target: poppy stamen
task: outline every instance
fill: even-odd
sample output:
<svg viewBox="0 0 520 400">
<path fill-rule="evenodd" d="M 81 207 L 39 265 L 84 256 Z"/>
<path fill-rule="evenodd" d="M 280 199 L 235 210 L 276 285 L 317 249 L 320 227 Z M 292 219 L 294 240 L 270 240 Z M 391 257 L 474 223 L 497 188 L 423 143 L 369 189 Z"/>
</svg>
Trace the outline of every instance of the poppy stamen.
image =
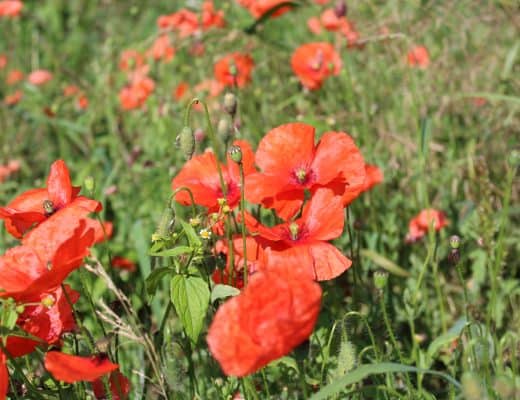
<svg viewBox="0 0 520 400">
<path fill-rule="evenodd" d="M 56 210 L 55 210 L 53 202 L 50 200 L 44 200 L 43 204 L 43 208 L 47 217 L 53 214 Z"/>
</svg>

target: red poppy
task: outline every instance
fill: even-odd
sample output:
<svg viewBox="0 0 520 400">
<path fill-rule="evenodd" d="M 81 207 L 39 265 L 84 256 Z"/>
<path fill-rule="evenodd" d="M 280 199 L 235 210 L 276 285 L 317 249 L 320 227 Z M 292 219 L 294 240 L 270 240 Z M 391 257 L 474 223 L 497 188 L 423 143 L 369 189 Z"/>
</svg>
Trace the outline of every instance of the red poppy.
<svg viewBox="0 0 520 400">
<path fill-rule="evenodd" d="M 6 17 L 13 18 L 19 16 L 23 7 L 23 5 L 22 1 L 16 0 L 4 0 L 0 1 L 0 17 Z"/>
<path fill-rule="evenodd" d="M 24 78 L 24 73 L 21 71 L 16 69 L 14 70 L 10 70 L 6 78 L 6 81 L 7 85 L 13 85 L 23 80 Z"/>
<path fill-rule="evenodd" d="M 132 272 L 136 270 L 136 266 L 134 262 L 124 257 L 120 256 L 116 256 L 112 258 L 111 262 L 111 266 L 118 269 L 126 270 Z"/>
<path fill-rule="evenodd" d="M 163 34 L 156 39 L 153 44 L 151 48 L 149 49 L 148 54 L 156 60 L 162 60 L 166 62 L 171 61 L 175 54 L 176 50 L 171 44 L 170 38 L 167 34 Z"/>
<path fill-rule="evenodd" d="M 310 43 L 300 46 L 293 54 L 291 60 L 291 65 L 294 72 L 299 79 L 303 86 L 307 87 L 308 89 L 315 90 L 320 88 L 324 80 L 330 76 L 339 74 L 342 64 L 340 56 L 329 43 L 320 42 L 318 43 Z"/>
<path fill-rule="evenodd" d="M 415 242 L 419 240 L 426 235 L 431 227 L 436 231 L 438 231 L 449 224 L 443 212 L 433 209 L 426 209 L 421 211 L 418 215 L 411 220 L 409 224 L 409 231 L 405 239 L 407 243 Z"/>
<path fill-rule="evenodd" d="M 21 238 L 24 233 L 32 227 L 40 223 L 64 208 L 71 207 L 84 209 L 87 213 L 100 211 L 102 207 L 101 203 L 83 196 L 77 196 L 81 188 L 72 186 L 68 168 L 63 160 L 57 160 L 51 166 L 49 175 L 47 179 L 47 187 L 42 189 L 32 189 L 25 192 L 13 200 L 6 207 L 0 207 L 0 219 L 3 219 L 8 232 L 17 238 Z"/>
<path fill-rule="evenodd" d="M 112 396 L 112 400 L 127 400 L 130 389 L 130 383 L 128 379 L 120 372 L 116 370 L 110 374 L 109 383 Z M 92 386 L 96 399 L 102 400 L 107 398 L 105 391 L 105 387 L 103 382 L 101 379 L 97 379 L 92 382 Z"/>
<path fill-rule="evenodd" d="M 80 381 L 94 381 L 102 376 L 118 369 L 120 367 L 116 364 L 114 364 L 104 355 L 98 355 L 87 357 L 74 356 L 56 351 L 51 351 L 45 354 L 44 364 L 46 368 L 56 380 L 62 381 L 68 383 L 74 383 Z"/>
<path fill-rule="evenodd" d="M 72 85 L 67 85 L 63 90 L 63 94 L 65 97 L 69 97 L 74 96 L 80 92 L 80 90 L 78 86 L 74 85 L 70 84 Z"/>
<path fill-rule="evenodd" d="M 80 94 L 76 99 L 75 106 L 77 110 L 83 110 L 87 109 L 89 105 L 89 101 L 85 94 Z"/>
<path fill-rule="evenodd" d="M 236 0 L 240 5 L 248 9 L 249 12 L 257 19 L 261 17 L 266 13 L 274 8 L 279 6 L 283 3 L 287 3 L 287 0 Z M 289 6 L 285 6 L 278 9 L 270 17 L 277 17 L 285 13 L 292 8 Z"/>
<path fill-rule="evenodd" d="M 18 90 L 8 95 L 4 98 L 4 104 L 8 105 L 8 106 L 17 104 L 22 98 L 23 96 L 23 92 L 20 90 Z"/>
<path fill-rule="evenodd" d="M 206 30 L 212 27 L 225 27 L 224 14 L 223 10 L 215 11 L 214 6 L 212 1 L 205 1 L 202 6 L 202 14 L 201 23 L 204 30 Z"/>
<path fill-rule="evenodd" d="M 6 358 L 5 354 L 0 350 L 0 400 L 4 400 L 6 399 L 9 386 L 9 375 L 7 367 Z"/>
<path fill-rule="evenodd" d="M 155 83 L 150 77 L 138 75 L 134 76 L 131 82 L 120 91 L 119 96 L 121 106 L 125 111 L 142 107 L 147 99 L 155 89 Z"/>
<path fill-rule="evenodd" d="M 172 94 L 175 99 L 175 100 L 180 101 L 187 95 L 190 88 L 189 84 L 185 82 L 180 82 L 174 89 Z"/>
<path fill-rule="evenodd" d="M 87 227 L 86 220 L 78 218 L 77 209 L 69 208 L 60 213 L 57 217 L 47 221 L 34 230 L 31 234 L 37 231 L 37 235 L 33 235 L 22 245 L 9 249 L 4 255 L 0 256 L 0 270 L 2 278 L 0 297 L 12 297 L 19 301 L 29 301 L 35 296 L 59 286 L 68 275 L 82 264 L 83 258 L 89 253 L 88 248 L 94 244 L 94 230 Z"/>
<path fill-rule="evenodd" d="M 225 23 L 223 16 L 223 11 L 215 11 L 214 6 L 212 1 L 205 1 L 202 6 L 201 14 L 200 16 L 193 12 L 186 9 L 182 9 L 174 13 L 167 15 L 163 15 L 158 18 L 157 24 L 160 29 L 174 31 L 178 33 L 180 38 L 183 38 L 194 35 L 203 30 L 207 30 L 213 27 L 223 27 Z"/>
<path fill-rule="evenodd" d="M 262 172 L 248 174 L 246 178 L 246 198 L 253 203 L 260 203 L 267 208 L 274 208 L 279 216 L 287 220 L 297 212 L 303 203 L 305 189 L 314 192 L 320 187 L 328 187 L 334 190 L 337 195 L 342 195 L 345 205 L 357 197 L 362 189 L 365 178 L 365 165 L 361 154 L 348 134 L 341 132 L 327 132 L 323 134 L 318 144 L 314 145 L 315 130 L 312 126 L 302 123 L 289 123 L 273 129 L 260 141 L 255 158 L 255 162 Z"/>
<path fill-rule="evenodd" d="M 328 189 L 322 188 L 317 190 L 308 203 L 304 206 L 301 217 L 293 221 L 283 223 L 270 228 L 259 224 L 250 216 L 246 222 L 250 232 L 263 247 L 271 249 L 266 257 L 269 269 L 273 264 L 276 269 L 280 263 L 308 266 L 307 274 L 315 280 L 331 280 L 342 273 L 351 266 L 352 262 L 346 257 L 334 246 L 327 242 L 340 236 L 343 232 L 344 222 L 343 204 L 340 196 L 335 196 L 333 192 Z M 296 253 L 299 257 L 297 263 L 292 262 Z M 275 256 L 277 262 L 273 261 Z"/>
<path fill-rule="evenodd" d="M 229 254 L 229 250 L 227 242 L 223 240 L 219 240 L 215 245 L 214 252 L 218 255 L 224 255 L 226 258 L 226 267 L 223 269 L 218 269 L 214 271 L 212 278 L 215 283 L 221 283 L 234 286 L 241 289 L 243 286 L 243 270 L 244 264 L 243 241 L 241 235 L 236 235 L 232 241 L 233 245 L 234 268 L 233 275 L 234 279 L 231 278 L 231 266 Z M 250 276 L 263 268 L 265 262 L 263 249 L 255 238 L 250 236 L 246 238 L 246 251 L 247 261 L 246 261 L 248 276 Z"/>
<path fill-rule="evenodd" d="M 338 31 L 343 27 L 346 22 L 346 18 L 343 16 L 338 16 L 334 9 L 328 9 L 322 12 L 320 17 L 320 21 L 324 28 L 329 31 Z"/>
<path fill-rule="evenodd" d="M 6 67 L 7 63 L 8 63 L 8 59 L 6 55 L 4 54 L 0 54 L 0 70 Z"/>
<path fill-rule="evenodd" d="M 50 81 L 53 77 L 52 73 L 47 70 L 39 69 L 41 70 L 36 70 L 30 73 L 27 79 L 30 83 L 36 86 L 39 86 L 44 84 Z"/>
<path fill-rule="evenodd" d="M 214 75 L 217 81 L 218 81 L 225 86 L 233 86 L 244 87 L 251 79 L 251 73 L 254 67 L 254 61 L 249 55 L 235 52 L 220 59 L 214 66 Z"/>
<path fill-rule="evenodd" d="M 409 51 L 407 55 L 407 61 L 409 66 L 414 67 L 422 68 L 423 69 L 429 67 L 430 61 L 428 50 L 423 46 L 416 46 Z"/>
<path fill-rule="evenodd" d="M 217 167 L 215 153 L 208 151 L 200 155 L 195 156 L 185 163 L 178 175 L 172 181 L 172 189 L 175 190 L 182 187 L 188 187 L 192 193 L 196 204 L 207 207 L 209 212 L 218 211 L 220 206 L 218 200 L 224 198 Z M 228 161 L 227 165 L 221 164 L 223 179 L 227 189 L 226 197 L 227 203 L 230 207 L 234 207 L 239 203 L 240 197 L 240 175 L 238 165 L 228 157 Z M 242 161 L 245 175 L 254 171 L 254 154 L 249 144 L 245 141 L 235 141 L 234 144 L 240 146 L 243 154 Z M 190 195 L 185 191 L 181 191 L 176 194 L 175 200 L 184 205 L 191 204 Z"/>
<path fill-rule="evenodd" d="M 219 308 L 209 329 L 207 339 L 210 351 L 220 364 L 222 369 L 226 375 L 243 376 L 253 373 L 270 362 L 287 354 L 295 347 L 307 339 L 313 330 L 320 308 L 321 290 L 318 284 L 304 277 L 297 271 L 281 267 L 275 271 L 261 271 L 253 275 L 241 294 L 229 300 Z"/>
<path fill-rule="evenodd" d="M 383 173 L 378 167 L 374 165 L 367 164 L 365 165 L 366 177 L 363 186 L 362 192 L 368 191 L 376 185 L 382 182 L 384 178 Z"/>
<path fill-rule="evenodd" d="M 311 17 L 307 22 L 307 26 L 310 31 L 314 34 L 319 35 L 322 31 L 322 26 L 319 18 L 317 17 Z"/>
</svg>

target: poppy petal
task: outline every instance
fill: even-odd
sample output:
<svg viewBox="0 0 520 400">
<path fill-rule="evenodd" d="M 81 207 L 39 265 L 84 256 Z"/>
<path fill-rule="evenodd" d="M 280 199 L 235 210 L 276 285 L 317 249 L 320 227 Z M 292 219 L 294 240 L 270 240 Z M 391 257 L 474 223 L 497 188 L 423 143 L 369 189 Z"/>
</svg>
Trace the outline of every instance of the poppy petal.
<svg viewBox="0 0 520 400">
<path fill-rule="evenodd" d="M 325 241 L 334 239 L 338 237 L 342 234 L 344 226 L 344 218 L 343 207 L 340 196 L 335 196 L 331 190 L 324 188 L 319 188 L 313 195 L 309 203 L 305 205 L 302 215 L 301 220 L 305 225 L 309 234 L 313 239 Z"/>
<path fill-rule="evenodd" d="M 9 377 L 6 362 L 6 358 L 4 354 L 0 351 L 0 400 L 5 400 L 7 396 L 9 381 Z"/>
<path fill-rule="evenodd" d="M 105 356 L 100 355 L 88 357 L 83 357 L 71 355 L 55 351 L 50 351 L 45 356 L 44 364 L 46 368 L 55 379 L 68 383 L 72 383 L 80 381 L 93 381 L 106 374 L 118 369 L 118 365 L 113 363 Z"/>
<path fill-rule="evenodd" d="M 71 202 L 72 198 L 72 186 L 69 171 L 64 161 L 62 160 L 56 160 L 51 166 L 50 172 L 47 181 L 47 190 L 49 195 L 49 199 L 53 204 L 55 208 L 62 208 Z"/>
<path fill-rule="evenodd" d="M 323 242 L 312 243 L 309 247 L 314 263 L 314 268 L 317 280 L 320 281 L 333 279 L 341 274 L 351 266 L 352 261 L 343 255 L 336 247 L 329 243 Z"/>
</svg>

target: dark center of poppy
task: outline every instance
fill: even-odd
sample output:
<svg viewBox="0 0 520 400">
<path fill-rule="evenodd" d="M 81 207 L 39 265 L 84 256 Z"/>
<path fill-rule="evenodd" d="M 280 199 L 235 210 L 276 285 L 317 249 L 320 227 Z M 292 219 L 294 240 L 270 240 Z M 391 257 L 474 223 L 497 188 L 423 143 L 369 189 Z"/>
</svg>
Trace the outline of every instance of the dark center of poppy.
<svg viewBox="0 0 520 400">
<path fill-rule="evenodd" d="M 49 216 L 53 214 L 56 210 L 55 210 L 53 202 L 50 200 L 44 200 L 43 205 L 44 213 L 45 211 L 46 216 Z"/>
<path fill-rule="evenodd" d="M 293 178 L 295 182 L 299 185 L 305 186 L 309 184 L 313 179 L 313 175 L 312 170 L 309 169 L 305 167 L 299 167 L 293 171 Z"/>
</svg>

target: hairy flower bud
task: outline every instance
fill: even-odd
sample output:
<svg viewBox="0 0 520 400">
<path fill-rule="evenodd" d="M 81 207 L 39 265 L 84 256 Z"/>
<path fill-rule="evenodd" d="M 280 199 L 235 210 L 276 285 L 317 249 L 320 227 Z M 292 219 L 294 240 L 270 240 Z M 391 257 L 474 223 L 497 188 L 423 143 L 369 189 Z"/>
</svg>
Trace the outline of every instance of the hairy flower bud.
<svg viewBox="0 0 520 400">
<path fill-rule="evenodd" d="M 219 136 L 225 141 L 230 136 L 231 132 L 231 126 L 227 118 L 223 118 L 219 120 L 217 127 L 217 131 Z"/>
<path fill-rule="evenodd" d="M 187 126 L 185 126 L 177 137 L 176 139 L 176 143 L 188 161 L 193 155 L 195 148 L 195 138 L 193 132 L 191 128 Z"/>
<path fill-rule="evenodd" d="M 237 145 L 232 145 L 228 151 L 229 154 L 231 159 L 238 164 L 242 163 L 242 160 L 243 156 L 241 148 Z"/>
<path fill-rule="evenodd" d="M 235 116 L 237 108 L 237 101 L 236 96 L 232 93 L 229 92 L 224 95 L 223 105 L 225 111 L 233 117 Z"/>
</svg>

